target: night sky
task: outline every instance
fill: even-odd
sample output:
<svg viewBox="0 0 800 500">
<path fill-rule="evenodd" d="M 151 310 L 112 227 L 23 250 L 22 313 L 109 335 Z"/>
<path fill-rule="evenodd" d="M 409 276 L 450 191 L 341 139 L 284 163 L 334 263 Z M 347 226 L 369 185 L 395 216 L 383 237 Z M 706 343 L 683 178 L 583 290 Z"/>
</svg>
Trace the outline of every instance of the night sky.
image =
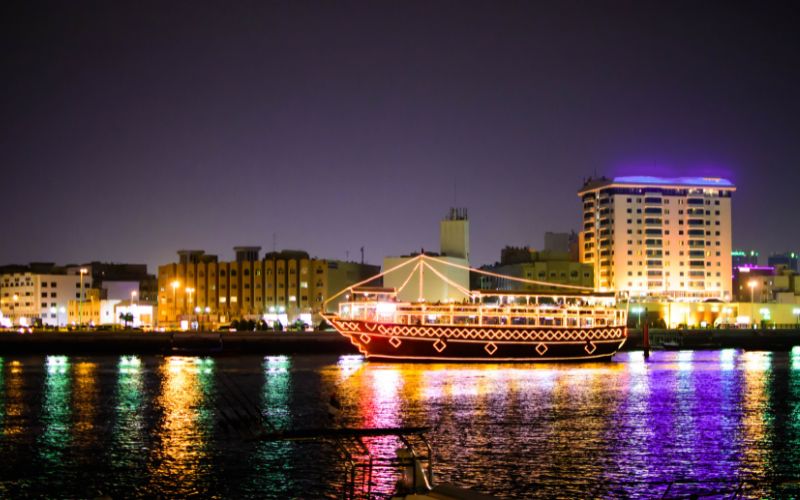
<svg viewBox="0 0 800 500">
<path fill-rule="evenodd" d="M 0 59 L 0 167 L 2 171 L 0 263 L 46 260 L 62 263 L 95 260 L 157 264 L 172 261 L 178 248 L 200 248 L 230 259 L 233 245 L 256 244 L 270 251 L 275 233 L 278 248 L 301 248 L 318 257 L 356 259 L 363 244 L 368 262 L 424 248 L 438 251 L 438 222 L 454 202 L 470 210 L 473 264 L 494 262 L 505 244 L 542 246 L 544 231 L 578 230 L 582 211 L 576 192 L 585 177 L 597 174 L 714 175 L 730 177 L 739 187 L 734 199 L 734 245 L 769 252 L 800 249 L 797 221 L 800 210 L 800 19 L 792 6 L 698 2 L 299 2 L 25 2 L 0 6 L 2 53 Z"/>
</svg>

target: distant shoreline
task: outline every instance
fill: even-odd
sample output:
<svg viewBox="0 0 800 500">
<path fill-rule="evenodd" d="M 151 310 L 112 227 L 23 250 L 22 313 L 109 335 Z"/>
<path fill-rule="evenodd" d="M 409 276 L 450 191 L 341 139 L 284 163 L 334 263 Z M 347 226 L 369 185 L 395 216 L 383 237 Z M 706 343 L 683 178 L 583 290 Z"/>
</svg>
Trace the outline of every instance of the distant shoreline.
<svg viewBox="0 0 800 500">
<path fill-rule="evenodd" d="M 226 355 L 260 354 L 264 355 L 319 354 L 358 354 L 356 347 L 346 338 L 333 331 L 295 332 L 164 332 L 108 331 L 51 332 L 24 333 L 6 332 L 0 334 L 0 355 L 39 354 L 109 354 Z M 766 330 L 649 330 L 651 349 L 678 349 L 695 350 L 736 348 L 740 349 L 785 351 L 800 345 L 800 329 Z M 641 350 L 643 337 L 641 330 L 631 329 L 623 351 Z"/>
<path fill-rule="evenodd" d="M 335 332 L 328 331 L 300 332 L 149 332 L 124 331 L 76 331 L 70 332 L 36 332 L 28 334 L 10 333 L 0 334 L 0 355 L 29 354 L 183 354 L 191 355 L 264 354 L 358 354 L 357 350 L 348 339 Z"/>
</svg>

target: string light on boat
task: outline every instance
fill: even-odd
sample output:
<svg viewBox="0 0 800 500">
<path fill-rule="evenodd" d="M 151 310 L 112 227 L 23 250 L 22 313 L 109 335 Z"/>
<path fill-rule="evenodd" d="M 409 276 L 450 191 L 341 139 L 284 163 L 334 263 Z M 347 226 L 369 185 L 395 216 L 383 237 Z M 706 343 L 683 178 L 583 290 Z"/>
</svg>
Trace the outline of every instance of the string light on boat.
<svg viewBox="0 0 800 500">
<path fill-rule="evenodd" d="M 391 317 L 395 314 L 397 306 L 395 303 L 387 302 L 378 302 L 376 306 L 376 311 L 379 316 L 387 317 Z"/>
</svg>

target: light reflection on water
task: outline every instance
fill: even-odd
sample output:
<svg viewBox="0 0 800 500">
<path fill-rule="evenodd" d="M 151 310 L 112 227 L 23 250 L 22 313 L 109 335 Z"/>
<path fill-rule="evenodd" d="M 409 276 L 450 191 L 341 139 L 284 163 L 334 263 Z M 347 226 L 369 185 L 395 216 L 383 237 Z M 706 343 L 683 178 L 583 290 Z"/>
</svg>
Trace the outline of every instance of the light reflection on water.
<svg viewBox="0 0 800 500">
<path fill-rule="evenodd" d="M 262 415 L 275 430 L 321 426 L 397 427 L 429 425 L 435 446 L 437 480 L 456 483 L 506 497 L 659 496 L 665 488 L 652 482 L 686 479 L 710 483 L 727 478 L 767 480 L 748 489 L 747 496 L 797 497 L 792 481 L 800 477 L 800 348 L 787 353 L 745 352 L 739 350 L 654 352 L 648 361 L 638 352 L 620 354 L 613 363 L 573 365 L 513 365 L 405 364 L 366 362 L 360 357 L 269 356 L 214 359 L 176 356 L 0 357 L 1 496 L 136 497 L 190 496 L 271 498 L 332 496 L 341 481 L 335 453 L 326 446 L 291 442 L 246 441 L 221 424 L 220 408 L 239 405 L 252 415 Z M 373 454 L 392 457 L 399 443 L 391 438 L 374 438 L 365 442 Z M 375 474 L 376 490 L 389 492 L 396 478 L 389 470 Z"/>
<path fill-rule="evenodd" d="M 213 423 L 213 408 L 206 404 L 211 391 L 210 384 L 213 374 L 214 360 L 209 358 L 197 358 L 173 356 L 166 358 L 159 368 L 162 381 L 160 391 L 155 400 L 155 405 L 163 415 L 155 432 L 158 444 L 151 450 L 149 466 L 150 482 L 166 494 L 202 494 L 202 490 L 197 483 L 198 478 L 209 473 L 209 463 L 204 460 L 208 451 L 208 439 Z"/>
</svg>

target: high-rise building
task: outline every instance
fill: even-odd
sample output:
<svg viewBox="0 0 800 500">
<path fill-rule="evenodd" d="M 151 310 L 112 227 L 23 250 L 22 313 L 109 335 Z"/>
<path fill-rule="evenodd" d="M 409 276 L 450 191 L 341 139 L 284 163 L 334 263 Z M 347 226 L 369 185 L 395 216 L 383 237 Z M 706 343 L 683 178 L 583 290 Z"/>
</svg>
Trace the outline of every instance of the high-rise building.
<svg viewBox="0 0 800 500">
<path fill-rule="evenodd" d="M 731 300 L 731 240 L 731 197 L 736 188 L 729 180 L 718 178 L 665 178 L 646 176 L 588 179 L 578 193 L 583 203 L 583 230 L 581 234 L 581 261 L 594 265 L 595 288 L 601 291 L 615 291 L 638 297 L 669 297 L 687 300 L 700 300 L 708 298 Z"/>
</svg>

